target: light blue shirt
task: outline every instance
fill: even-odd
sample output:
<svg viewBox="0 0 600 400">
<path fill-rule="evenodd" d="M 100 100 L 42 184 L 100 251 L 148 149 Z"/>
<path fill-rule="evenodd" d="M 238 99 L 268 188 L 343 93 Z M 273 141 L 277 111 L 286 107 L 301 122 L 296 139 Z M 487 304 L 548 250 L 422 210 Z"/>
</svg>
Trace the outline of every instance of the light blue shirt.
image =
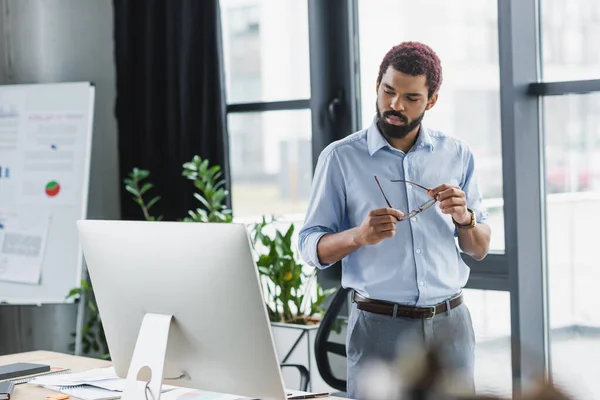
<svg viewBox="0 0 600 400">
<path fill-rule="evenodd" d="M 389 182 L 393 179 L 405 179 L 429 188 L 443 184 L 458 185 L 466 194 L 467 206 L 474 210 L 477 222 L 485 222 L 488 213 L 482 208 L 482 199 L 475 176 L 473 155 L 466 143 L 437 131 L 429 130 L 422 125 L 415 145 L 406 153 L 391 147 L 374 123 L 368 129 L 357 132 L 326 147 L 319 156 L 313 180 L 311 195 L 303 227 L 299 233 L 299 249 L 304 260 L 310 265 L 322 269 L 331 266 L 321 264 L 317 255 L 317 245 L 322 236 L 328 233 L 335 233 L 360 225 L 371 210 L 388 206 L 373 176 L 377 176 L 392 206 L 407 214 L 431 198 L 424 190 L 409 184 Z M 414 217 L 397 223 L 395 236 L 385 239 L 377 244 L 364 246 L 342 259 L 342 286 L 355 289 L 363 297 L 411 305 L 430 306 L 443 301 L 459 292 L 466 283 L 469 275 L 469 268 L 462 259 L 456 240 L 457 232 L 450 215 L 442 214 L 438 203 Z"/>
</svg>

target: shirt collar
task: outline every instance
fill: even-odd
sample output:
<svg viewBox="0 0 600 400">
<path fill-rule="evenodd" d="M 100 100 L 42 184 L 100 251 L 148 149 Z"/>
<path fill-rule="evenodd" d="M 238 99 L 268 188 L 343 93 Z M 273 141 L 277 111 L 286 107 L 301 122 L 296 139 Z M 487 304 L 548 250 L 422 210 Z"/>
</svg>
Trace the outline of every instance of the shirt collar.
<svg viewBox="0 0 600 400">
<path fill-rule="evenodd" d="M 367 132 L 367 139 L 369 154 L 372 156 L 379 150 L 384 147 L 390 145 L 380 132 L 376 124 L 377 120 L 375 116 Z"/>
<path fill-rule="evenodd" d="M 414 146 L 418 148 L 423 147 L 429 148 L 430 151 L 433 151 L 434 149 L 433 141 L 429 130 L 421 123 L 420 131 L 416 142 Z"/>
<path fill-rule="evenodd" d="M 377 126 L 377 117 L 374 118 L 367 132 L 367 141 L 369 153 L 372 156 L 379 150 L 384 147 L 391 147 L 387 141 L 383 136 Z M 432 139 L 428 129 L 421 124 L 420 130 L 414 147 L 419 148 L 426 147 L 433 151 L 434 147 Z"/>
</svg>

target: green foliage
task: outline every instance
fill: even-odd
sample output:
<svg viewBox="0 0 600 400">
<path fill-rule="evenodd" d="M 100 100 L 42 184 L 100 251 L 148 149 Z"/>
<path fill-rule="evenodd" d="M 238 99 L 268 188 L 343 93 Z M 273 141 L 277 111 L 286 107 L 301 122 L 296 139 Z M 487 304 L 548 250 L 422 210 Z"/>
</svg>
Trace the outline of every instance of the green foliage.
<svg viewBox="0 0 600 400">
<path fill-rule="evenodd" d="M 82 330 L 82 350 L 84 354 L 88 354 L 93 353 L 100 354 L 100 358 L 105 359 L 110 359 L 109 351 L 103 327 L 97 307 L 93 294 L 93 290 L 86 280 L 82 280 L 80 288 L 75 288 L 70 291 L 66 297 L 66 300 L 74 300 L 75 303 L 79 303 L 81 300 L 85 300 L 86 304 L 85 316 L 86 320 Z M 72 352 L 75 348 L 74 341 L 69 347 Z M 77 333 L 71 333 L 71 335 L 74 339 Z"/>
<path fill-rule="evenodd" d="M 153 184 L 148 182 L 143 182 L 149 177 L 150 173 L 149 171 L 135 168 L 129 173 L 128 178 L 124 179 L 125 187 L 128 192 L 132 194 L 133 201 L 141 207 L 145 219 L 149 221 L 159 221 L 163 219 L 162 215 L 156 218 L 150 215 L 150 209 L 162 198 L 159 196 L 155 196 L 146 204 L 143 196 L 151 189 L 153 188 Z"/>
<path fill-rule="evenodd" d="M 323 312 L 322 304 L 332 291 L 324 291 L 316 281 L 316 274 L 308 274 L 303 271 L 303 266 L 298 262 L 293 250 L 292 241 L 294 226 L 290 225 L 285 233 L 274 228 L 275 219 L 271 217 L 269 221 L 264 216 L 261 222 L 253 226 L 251 234 L 255 248 L 259 255 L 257 263 L 263 286 L 270 321 L 304 324 L 318 321 L 317 317 Z M 225 204 L 228 193 L 219 165 L 211 166 L 208 161 L 194 155 L 192 160 L 183 164 L 182 176 L 193 182 L 194 187 L 198 190 L 193 196 L 201 203 L 197 209 L 188 211 L 188 216 L 181 219 L 185 222 L 209 222 L 232 223 L 232 212 Z M 87 317 L 83 332 L 83 354 L 100 353 L 108 358 L 108 349 L 101 321 L 93 295 L 93 288 L 83 280 L 80 288 L 72 289 L 66 298 L 79 300 L 84 292 L 87 305 Z M 161 200 L 161 196 L 154 196 L 146 201 L 154 184 L 148 182 L 151 172 L 135 167 L 124 180 L 125 188 L 132 196 L 132 200 L 139 205 L 146 221 L 162 221 L 163 215 L 156 217 L 151 214 L 151 209 Z M 314 284 L 316 297 L 310 295 Z M 266 231 L 274 229 L 274 236 L 269 235 Z M 74 349 L 74 342 L 70 347 Z"/>
<path fill-rule="evenodd" d="M 188 211 L 189 217 L 184 218 L 184 222 L 232 222 L 232 215 L 231 210 L 227 209 L 225 203 L 228 192 L 225 188 L 225 182 L 222 178 L 221 168 L 217 165 L 210 167 L 208 160 L 203 160 L 198 156 L 194 156 L 192 161 L 188 162 L 183 165 L 183 176 L 192 181 L 200 193 L 195 193 L 194 196 L 201 204 L 203 207 Z"/>
<path fill-rule="evenodd" d="M 317 283 L 315 274 L 307 274 L 304 270 L 304 266 L 297 261 L 292 244 L 294 225 L 291 224 L 285 233 L 275 228 L 276 219 L 272 217 L 268 221 L 264 216 L 261 222 L 254 225 L 251 231 L 252 238 L 258 257 L 257 264 L 259 273 L 263 282 L 263 291 L 266 297 L 267 306 L 269 317 L 272 322 L 283 322 L 301 324 L 307 324 L 314 321 L 318 315 L 323 312 L 322 305 L 325 299 L 331 294 L 331 290 L 326 291 Z M 312 285 L 316 285 L 316 298 L 312 298 L 310 293 Z M 273 230 L 272 234 L 266 233 L 268 229 Z"/>
<path fill-rule="evenodd" d="M 188 215 L 181 220 L 188 222 L 232 222 L 232 213 L 225 203 L 228 193 L 225 187 L 225 181 L 222 177 L 221 167 L 217 165 L 210 166 L 208 160 L 204 160 L 198 156 L 194 156 L 192 160 L 183 164 L 182 175 L 193 182 L 194 187 L 200 192 L 194 193 L 194 198 L 200 202 L 200 207 L 188 211 Z M 147 170 L 134 168 L 124 180 L 126 190 L 132 194 L 133 201 L 140 206 L 145 220 L 150 221 L 161 221 L 164 216 L 154 217 L 149 210 L 162 198 L 156 195 L 146 203 L 144 195 L 153 188 L 153 184 L 146 181 L 151 173 Z"/>
</svg>

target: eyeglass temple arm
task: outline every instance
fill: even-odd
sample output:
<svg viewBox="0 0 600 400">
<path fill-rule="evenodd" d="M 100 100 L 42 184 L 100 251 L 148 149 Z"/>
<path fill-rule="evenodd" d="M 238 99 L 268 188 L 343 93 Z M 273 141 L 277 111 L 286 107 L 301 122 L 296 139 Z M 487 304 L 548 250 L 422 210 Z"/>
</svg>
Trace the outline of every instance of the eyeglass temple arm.
<svg viewBox="0 0 600 400">
<path fill-rule="evenodd" d="M 391 182 L 403 182 L 411 184 L 423 189 L 424 190 L 429 191 L 430 189 L 423 186 L 414 182 L 413 182 L 406 180 L 391 180 Z"/>
<path fill-rule="evenodd" d="M 374 177 L 381 192 L 389 208 L 393 208 L 385 194 L 379 181 L 377 177 L 378 176 L 374 176 Z"/>
</svg>

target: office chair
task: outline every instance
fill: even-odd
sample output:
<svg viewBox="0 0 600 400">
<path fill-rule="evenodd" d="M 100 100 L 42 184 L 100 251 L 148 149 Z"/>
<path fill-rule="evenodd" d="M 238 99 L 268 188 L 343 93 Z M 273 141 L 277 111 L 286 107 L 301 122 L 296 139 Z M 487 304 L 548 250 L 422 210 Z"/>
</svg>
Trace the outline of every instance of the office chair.
<svg viewBox="0 0 600 400">
<path fill-rule="evenodd" d="M 310 381 L 310 377 L 308 369 L 303 365 L 297 364 L 290 364 L 284 363 L 286 364 L 280 364 L 280 367 L 283 368 L 288 367 L 292 368 L 296 368 L 299 372 L 300 374 L 300 378 L 299 391 L 304 391 L 304 392 L 308 391 L 308 386 Z"/>
<path fill-rule="evenodd" d="M 321 322 L 315 338 L 315 356 L 318 369 L 323 380 L 330 386 L 342 392 L 346 392 L 346 382 L 345 375 L 342 377 L 336 376 L 332 367 L 332 362 L 337 358 L 342 357 L 345 363 L 346 355 L 345 334 L 338 338 L 338 341 L 331 341 L 332 337 L 337 333 L 334 330 L 336 322 L 341 318 L 340 313 L 342 310 L 347 309 L 347 303 L 349 296 L 350 289 L 339 287 L 333 296 L 332 300 Z M 343 397 L 343 394 L 336 394 L 334 396 Z"/>
</svg>

